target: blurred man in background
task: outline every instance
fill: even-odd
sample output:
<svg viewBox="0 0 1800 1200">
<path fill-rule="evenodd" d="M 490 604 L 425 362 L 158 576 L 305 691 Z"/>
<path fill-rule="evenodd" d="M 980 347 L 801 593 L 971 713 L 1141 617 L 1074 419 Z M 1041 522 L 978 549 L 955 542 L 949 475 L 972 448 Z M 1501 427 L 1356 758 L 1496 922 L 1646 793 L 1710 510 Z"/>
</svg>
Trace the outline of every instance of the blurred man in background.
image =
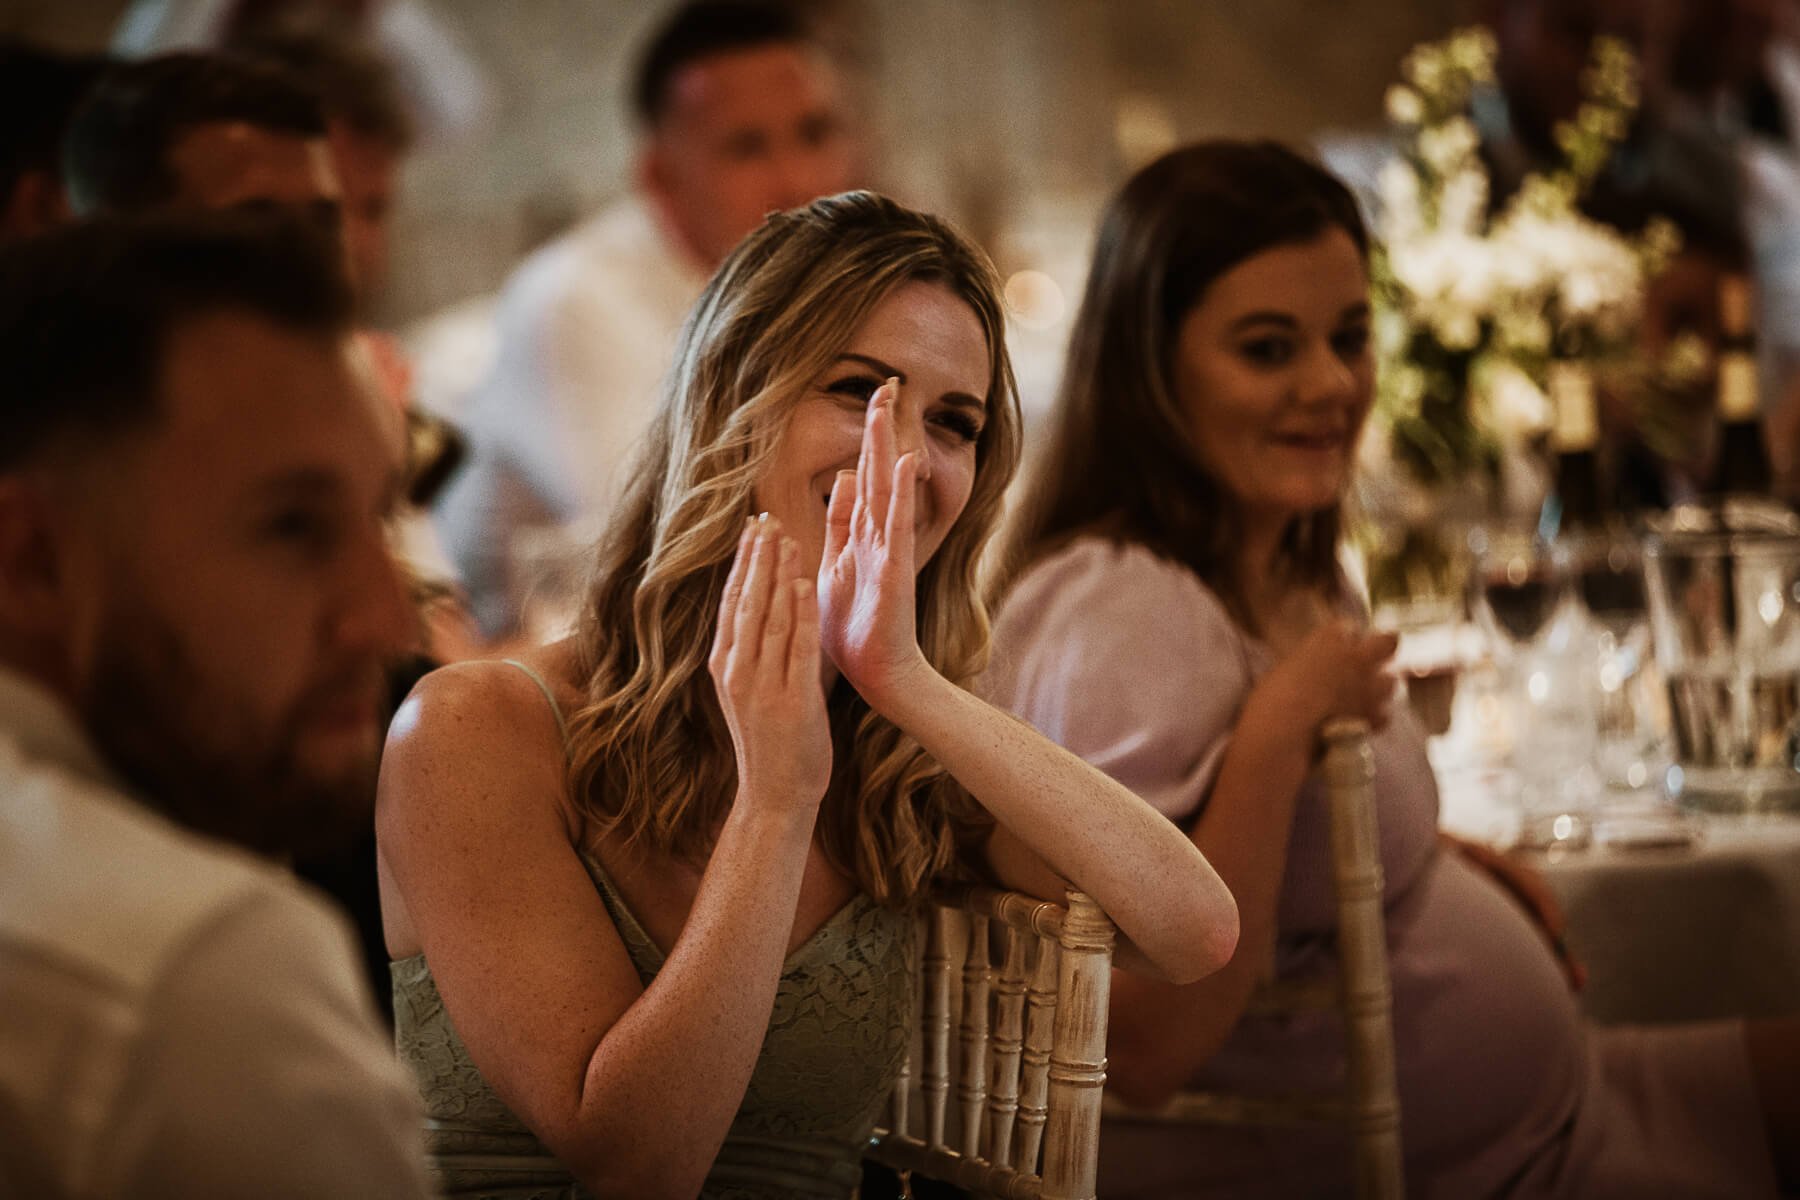
<svg viewBox="0 0 1800 1200">
<path fill-rule="evenodd" d="M 477 619 L 489 635 L 509 631 L 519 619 L 520 589 L 510 570 L 521 532 L 548 525 L 588 537 L 602 524 L 633 447 L 649 421 L 680 324 L 713 269 L 766 215 L 853 186 L 859 166 L 839 77 L 807 26 L 781 5 L 714 1 L 681 5 L 652 38 L 638 64 L 632 101 L 642 130 L 635 192 L 531 256 L 511 278 L 498 305 L 498 362 L 474 395 L 467 421 L 473 447 L 472 461 L 438 510 L 447 543 L 471 595 Z"/>
<path fill-rule="evenodd" d="M 0 251 L 0 353 L 9 377 L 0 397 L 0 1013 L 0 1194 L 11 1196 L 425 1196 L 412 1086 L 383 1040 L 341 919 L 272 859 L 332 842 L 367 825 L 380 738 L 384 666 L 408 641 L 412 615 L 382 529 L 401 477 L 399 451 L 350 358 L 351 302 L 329 244 L 290 218 L 74 224 Z"/>
<path fill-rule="evenodd" d="M 338 106 L 326 107 L 305 80 L 280 62 L 240 54 L 183 52 L 112 68 L 71 123 L 66 158 L 68 186 L 78 212 L 131 213 L 272 208 L 307 218 L 339 247 L 362 306 L 367 283 L 380 272 L 391 167 L 375 183 L 360 178 L 348 208 L 332 139 L 360 138 L 369 151 L 401 144 L 396 119 L 367 115 L 377 104 L 347 98 L 341 79 L 332 91 Z M 422 513 L 411 504 L 399 504 L 389 526 L 418 606 L 414 637 L 391 683 L 400 696 L 429 667 L 476 652 L 458 592 L 447 582 L 451 571 Z M 337 899 L 356 924 L 367 978 L 382 1014 L 391 1017 L 391 994 L 378 900 L 372 820 L 357 838 L 331 852 L 300 858 L 297 870 Z M 421 473 L 434 468 L 412 433 L 403 366 L 384 338 L 362 329 L 354 340 L 365 386 L 384 400 L 380 409 L 394 441 L 411 449 L 406 499 L 418 499 Z M 284 52 L 283 63 L 302 59 L 316 66 L 330 52 L 313 46 Z"/>
<path fill-rule="evenodd" d="M 273 44 L 266 58 L 237 53 L 179 52 L 107 70 L 71 123 L 64 154 L 66 185 L 77 214 L 277 207 L 309 216 L 340 241 L 361 310 L 384 275 L 394 168 L 407 137 L 403 113 L 369 76 L 377 66 L 317 42 Z M 427 608 L 421 642 L 437 662 L 466 657 L 477 649 L 457 595 L 444 584 L 455 573 L 422 515 L 403 510 L 395 525 L 400 552 L 436 602 Z M 411 428 L 406 370 L 390 340 L 365 330 L 358 340 L 372 381 L 388 399 L 395 425 Z M 454 464 L 459 445 L 444 447 L 442 434 L 434 444 L 415 444 L 408 498 L 428 502 Z M 285 63 L 311 63 L 321 77 L 318 85 Z"/>
<path fill-rule="evenodd" d="M 71 122 L 64 147 L 64 180 L 73 211 L 79 216 L 243 207 L 284 208 L 310 217 L 335 238 L 341 223 L 341 187 L 331 154 L 324 115 L 316 97 L 280 68 L 233 56 L 187 52 L 111 67 L 99 80 Z"/>
<path fill-rule="evenodd" d="M 388 249 L 399 171 L 414 142 L 414 121 L 400 96 L 388 65 L 369 45 L 348 36 L 316 31 L 263 32 L 233 44 L 232 49 L 248 57 L 279 65 L 314 91 L 326 117 L 328 139 L 339 184 L 343 237 L 365 309 L 381 291 L 388 274 Z"/>
</svg>

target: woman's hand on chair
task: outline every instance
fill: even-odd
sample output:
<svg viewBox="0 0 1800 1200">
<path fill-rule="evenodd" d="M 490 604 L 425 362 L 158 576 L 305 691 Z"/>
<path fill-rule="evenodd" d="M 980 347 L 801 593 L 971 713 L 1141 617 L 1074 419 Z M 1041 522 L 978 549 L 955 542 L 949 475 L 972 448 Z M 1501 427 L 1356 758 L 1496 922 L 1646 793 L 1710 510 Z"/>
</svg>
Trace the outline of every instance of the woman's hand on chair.
<svg viewBox="0 0 1800 1200">
<path fill-rule="evenodd" d="M 1388 722 L 1397 682 L 1389 666 L 1397 641 L 1395 634 L 1370 630 L 1347 617 L 1333 617 L 1316 626 L 1270 674 L 1289 690 L 1311 730 L 1331 717 L 1361 717 L 1377 730 Z"/>
<path fill-rule="evenodd" d="M 904 397 L 898 379 L 890 379 L 875 392 L 868 409 L 857 471 L 840 471 L 829 502 L 824 549 L 818 576 L 820 625 L 824 651 L 868 703 L 878 711 L 886 711 L 890 699 L 931 668 L 918 644 L 915 614 L 916 573 L 914 539 L 919 460 L 917 452 L 899 453 L 898 429 L 904 421 L 918 422 L 917 402 Z"/>
<path fill-rule="evenodd" d="M 775 811 L 814 813 L 829 783 L 832 760 L 831 737 L 820 679 L 818 608 L 792 539 L 783 535 L 777 520 L 765 515 L 746 526 L 724 591 L 709 666 L 732 739 L 737 763 L 739 801 Z"/>
</svg>

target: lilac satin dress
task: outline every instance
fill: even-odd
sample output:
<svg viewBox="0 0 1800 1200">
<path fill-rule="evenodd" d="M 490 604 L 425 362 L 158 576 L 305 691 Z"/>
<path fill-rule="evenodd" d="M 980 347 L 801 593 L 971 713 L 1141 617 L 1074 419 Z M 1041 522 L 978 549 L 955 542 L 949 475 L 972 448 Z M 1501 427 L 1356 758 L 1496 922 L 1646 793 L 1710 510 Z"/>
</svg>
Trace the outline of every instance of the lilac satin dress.
<svg viewBox="0 0 1800 1200">
<path fill-rule="evenodd" d="M 1408 1193 L 1457 1200 L 1493 1197 L 1748 1199 L 1776 1195 L 1772 1164 L 1738 1022 L 1645 1029 L 1598 1029 L 1584 1022 L 1544 937 L 1521 908 L 1484 874 L 1441 846 L 1437 836 L 1438 799 L 1421 728 L 1403 707 L 1373 742 Z M 1038 563 L 1016 582 L 999 616 L 987 689 L 992 699 L 1125 784 L 1186 828 L 1199 819 L 1244 700 L 1276 659 L 1234 623 L 1217 597 L 1188 570 L 1139 548 L 1088 537 Z M 1127 1126 L 1109 1123 L 1102 1138 L 1100 1194 L 1111 1200 L 1204 1196 L 1271 1197 L 1349 1195 L 1349 1143 L 1342 1130 Z M 1271 1094 L 1342 1086 L 1344 1037 L 1333 1015 L 1245 1018 L 1193 1083 Z M 1335 914 L 1326 810 L 1316 784 L 1299 796 L 1278 912 L 1277 970 L 1283 978 L 1302 978 L 1333 969 Z"/>
</svg>

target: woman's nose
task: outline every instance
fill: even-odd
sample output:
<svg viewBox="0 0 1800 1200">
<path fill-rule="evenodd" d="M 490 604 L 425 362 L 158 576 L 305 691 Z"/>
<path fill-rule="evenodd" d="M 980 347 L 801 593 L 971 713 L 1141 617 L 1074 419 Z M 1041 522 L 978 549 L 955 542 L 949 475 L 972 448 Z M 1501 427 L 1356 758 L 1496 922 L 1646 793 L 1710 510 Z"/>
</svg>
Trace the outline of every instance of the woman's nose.
<svg viewBox="0 0 1800 1200">
<path fill-rule="evenodd" d="M 1303 380 L 1302 399 L 1314 403 L 1340 401 L 1354 396 L 1357 389 L 1357 374 L 1352 365 L 1344 360 L 1332 347 L 1327 344 L 1311 355 Z"/>
</svg>

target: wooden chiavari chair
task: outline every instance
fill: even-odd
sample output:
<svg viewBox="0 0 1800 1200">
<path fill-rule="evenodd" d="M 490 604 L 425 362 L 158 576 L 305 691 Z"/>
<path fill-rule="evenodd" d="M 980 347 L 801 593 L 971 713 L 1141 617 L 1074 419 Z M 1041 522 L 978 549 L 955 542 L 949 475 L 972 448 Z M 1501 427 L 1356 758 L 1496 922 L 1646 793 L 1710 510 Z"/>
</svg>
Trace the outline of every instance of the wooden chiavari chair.
<svg viewBox="0 0 1800 1200">
<path fill-rule="evenodd" d="M 1399 1200 L 1404 1195 L 1399 1108 L 1396 1086 L 1391 998 L 1382 897 L 1383 884 L 1373 791 L 1374 766 L 1367 722 L 1347 718 L 1330 721 L 1324 729 L 1325 754 L 1322 769 L 1326 786 L 1339 921 L 1338 942 L 1340 970 L 1336 986 L 1265 984 L 1252 999 L 1250 1012 L 1262 1015 L 1338 1008 L 1345 1024 L 1347 1085 L 1343 1095 L 1270 1098 L 1210 1092 L 1181 1092 L 1160 1110 L 1144 1111 L 1108 1102 L 1108 1119 L 1181 1124 L 1253 1125 L 1341 1122 L 1352 1132 L 1355 1193 L 1362 1200 Z"/>
<path fill-rule="evenodd" d="M 876 1129 L 869 1157 L 908 1176 L 914 1172 L 999 1200 L 1094 1200 L 1114 926 L 1097 904 L 1072 889 L 1064 906 L 1012 892 L 968 885 L 938 891 L 922 917 L 921 1000 L 911 1056 L 895 1088 L 886 1127 Z M 924 1122 L 915 1127 L 915 1082 Z"/>
</svg>

